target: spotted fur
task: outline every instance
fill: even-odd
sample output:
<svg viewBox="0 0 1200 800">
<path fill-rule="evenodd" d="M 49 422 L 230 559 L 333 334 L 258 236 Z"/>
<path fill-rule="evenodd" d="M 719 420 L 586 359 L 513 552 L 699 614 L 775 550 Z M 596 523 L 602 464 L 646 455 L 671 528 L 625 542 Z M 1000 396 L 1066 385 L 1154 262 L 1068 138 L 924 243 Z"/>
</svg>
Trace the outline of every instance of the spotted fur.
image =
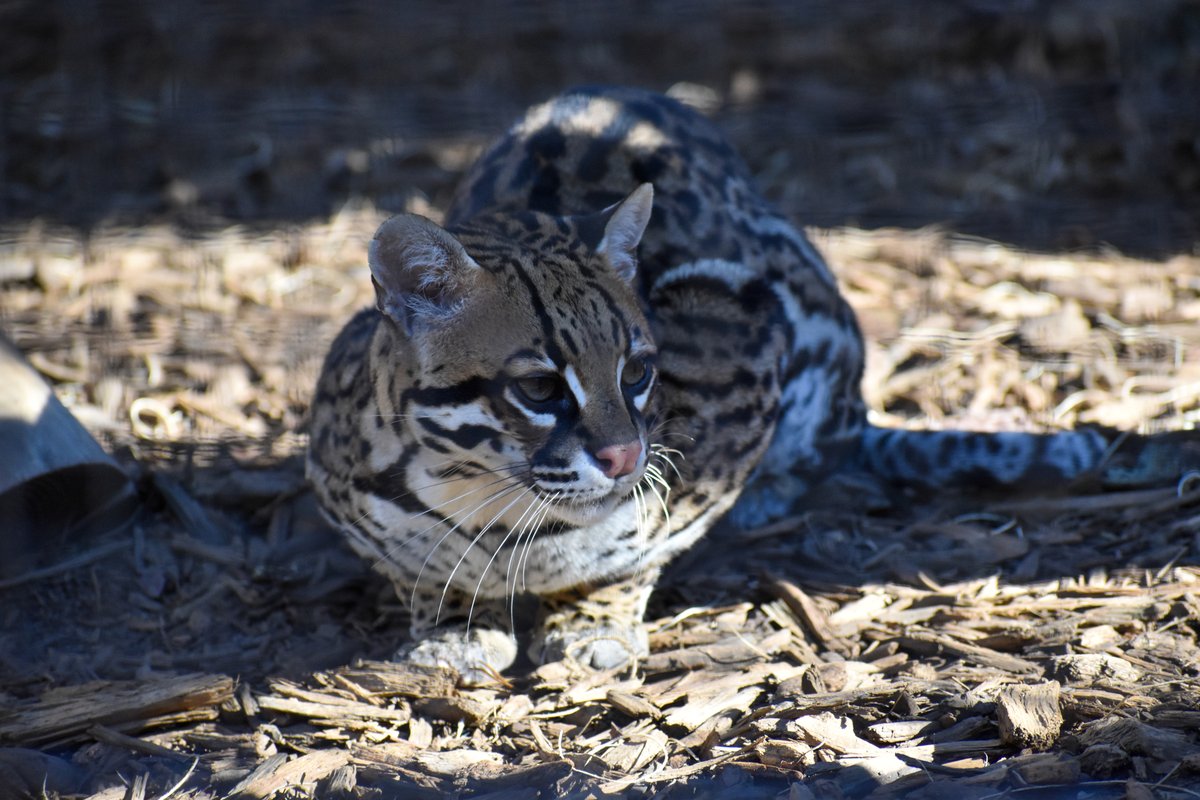
<svg viewBox="0 0 1200 800">
<path fill-rule="evenodd" d="M 324 511 L 355 547 L 389 577 L 412 607 L 414 640 L 406 657 L 456 666 L 471 680 L 482 680 L 517 657 L 509 610 L 516 593 L 537 594 L 542 606 L 531 652 L 537 661 L 571 654 L 594 667 L 614 667 L 646 651 L 641 619 L 659 567 L 690 546 L 730 509 L 742 524 L 761 523 L 790 510 L 812 487 L 842 468 L 858 467 L 888 480 L 929 485 L 1069 481 L 1099 468 L 1118 442 L 1098 430 L 1052 435 L 888 432 L 867 426 L 860 390 L 864 346 L 854 317 L 823 260 L 802 233 L 761 199 L 740 159 L 712 124 L 671 99 L 635 90 L 601 88 L 573 91 L 530 110 L 470 170 L 448 212 L 445 228 L 409 214 L 384 223 L 370 249 L 378 306 L 353 318 L 332 346 L 313 404 L 309 472 Z"/>
</svg>

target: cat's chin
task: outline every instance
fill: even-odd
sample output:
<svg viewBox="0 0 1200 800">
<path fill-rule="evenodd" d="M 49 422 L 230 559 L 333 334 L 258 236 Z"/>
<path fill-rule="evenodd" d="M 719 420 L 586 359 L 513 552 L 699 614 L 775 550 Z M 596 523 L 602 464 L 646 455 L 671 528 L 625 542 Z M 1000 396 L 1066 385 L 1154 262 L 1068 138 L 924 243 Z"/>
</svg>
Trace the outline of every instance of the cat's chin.
<svg viewBox="0 0 1200 800">
<path fill-rule="evenodd" d="M 613 512 L 621 501 L 626 497 L 627 493 L 615 491 L 599 498 L 575 502 L 556 502 L 547 515 L 548 518 L 556 519 L 569 525 L 577 527 L 583 527 L 599 523 Z"/>
</svg>

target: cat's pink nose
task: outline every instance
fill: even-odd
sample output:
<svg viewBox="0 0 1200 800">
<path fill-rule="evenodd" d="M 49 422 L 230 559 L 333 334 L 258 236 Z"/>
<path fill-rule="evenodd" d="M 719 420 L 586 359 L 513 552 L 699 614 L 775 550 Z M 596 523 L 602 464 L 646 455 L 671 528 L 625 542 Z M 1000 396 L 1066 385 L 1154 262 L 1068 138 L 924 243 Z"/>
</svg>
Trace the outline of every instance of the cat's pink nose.
<svg viewBox="0 0 1200 800">
<path fill-rule="evenodd" d="M 610 478 L 615 478 L 630 474 L 635 471 L 642 451 L 642 446 L 639 440 L 624 444 L 607 446 L 596 452 L 594 456 L 604 474 Z"/>
</svg>

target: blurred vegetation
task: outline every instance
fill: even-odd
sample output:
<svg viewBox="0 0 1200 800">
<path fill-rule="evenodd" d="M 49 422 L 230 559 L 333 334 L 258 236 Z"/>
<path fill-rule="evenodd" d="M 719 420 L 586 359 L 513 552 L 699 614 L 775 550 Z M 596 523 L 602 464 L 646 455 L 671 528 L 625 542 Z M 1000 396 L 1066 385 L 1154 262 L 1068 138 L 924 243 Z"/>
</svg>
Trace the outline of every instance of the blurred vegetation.
<svg viewBox="0 0 1200 800">
<path fill-rule="evenodd" d="M 17 225 L 44 218 L 76 225 L 167 221 L 183 227 L 325 219 L 351 201 L 396 211 L 420 196 L 438 207 L 477 148 L 525 106 L 569 85 L 590 82 L 628 83 L 677 92 L 719 117 L 775 201 L 806 224 L 919 227 L 935 224 L 1038 249 L 1110 245 L 1145 256 L 1192 252 L 1200 235 L 1200 6 L 1186 0 L 996 0 L 888 2 L 670 0 L 656 3 L 466 2 L 350 0 L 240 3 L 187 0 L 9 0 L 0 5 L 0 218 Z"/>
</svg>

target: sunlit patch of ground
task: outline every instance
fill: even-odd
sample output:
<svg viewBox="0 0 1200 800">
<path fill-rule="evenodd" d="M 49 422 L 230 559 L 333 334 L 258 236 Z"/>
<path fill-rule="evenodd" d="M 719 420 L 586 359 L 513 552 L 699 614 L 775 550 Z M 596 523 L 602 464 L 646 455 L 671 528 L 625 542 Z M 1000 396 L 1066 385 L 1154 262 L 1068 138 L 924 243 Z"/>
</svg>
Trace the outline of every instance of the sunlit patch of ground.
<svg viewBox="0 0 1200 800">
<path fill-rule="evenodd" d="M 1200 768 L 1197 742 L 1200 488 L 1194 479 L 1173 487 L 1102 495 L 916 500 L 877 514 L 836 507 L 808 512 L 765 531 L 728 532 L 683 561 L 655 597 L 651 656 L 631 671 L 595 677 L 563 664 L 518 672 L 492 689 L 457 690 L 451 676 L 410 672 L 382 662 L 403 638 L 406 620 L 388 588 L 319 524 L 298 465 L 308 396 L 327 343 L 350 313 L 371 301 L 364 247 L 383 214 L 360 207 L 322 224 L 259 232 L 240 229 L 189 240 L 167 230 L 103 231 L 83 242 L 66 231 L 26 229 L 4 245 L 0 320 L 68 407 L 139 476 L 145 512 L 135 528 L 46 555 L 52 569 L 0 583 L 0 741 L 43 749 L 47 756 L 0 752 L 16 776 L 51 774 L 50 796 L 87 795 L 145 772 L 151 792 L 164 792 L 192 769 L 178 796 L 264 796 L 285 785 L 292 796 L 374 797 L 394 793 L 526 796 L 620 793 L 680 797 L 790 791 L 792 797 L 888 796 L 954 780 L 956 796 L 982 797 L 1043 784 L 1121 796 L 1127 777 L 1184 796 Z M 897 425 L 1036 429 L 1098 423 L 1147 432 L 1194 426 L 1200 404 L 1200 259 L 1183 255 L 1160 263 L 1108 255 L 1044 255 L 933 231 L 813 230 L 873 342 L 865 391 L 878 422 Z M 71 689 L 95 677 L 116 682 Z"/>
</svg>

